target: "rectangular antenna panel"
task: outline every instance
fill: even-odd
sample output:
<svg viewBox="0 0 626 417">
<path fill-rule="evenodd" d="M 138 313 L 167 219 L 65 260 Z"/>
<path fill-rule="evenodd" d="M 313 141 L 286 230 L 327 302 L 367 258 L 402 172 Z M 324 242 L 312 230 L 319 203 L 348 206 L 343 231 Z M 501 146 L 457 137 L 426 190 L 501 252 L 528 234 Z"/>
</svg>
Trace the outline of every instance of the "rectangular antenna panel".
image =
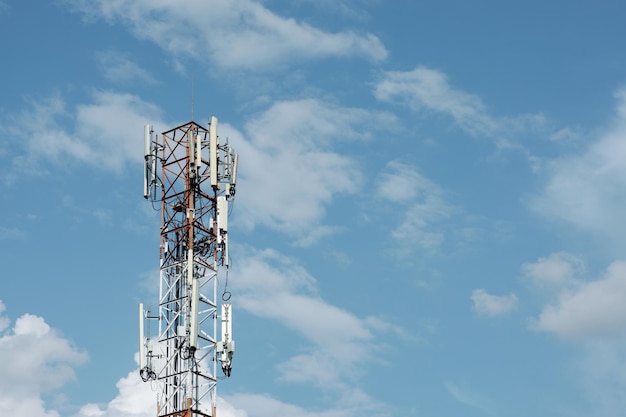
<svg viewBox="0 0 626 417">
<path fill-rule="evenodd" d="M 217 242 L 218 244 L 223 243 L 222 256 L 223 261 L 222 262 L 223 266 L 228 266 L 229 262 L 228 241 L 228 201 L 226 196 L 222 195 L 217 197 L 217 213 L 218 231 Z"/>
<path fill-rule="evenodd" d="M 146 124 L 144 128 L 144 198 L 149 198 L 150 194 L 150 188 L 151 178 L 154 176 L 152 171 L 156 168 L 153 166 L 152 145 L 152 125 Z"/>
<path fill-rule="evenodd" d="M 196 349 L 198 346 L 198 339 L 199 327 L 198 316 L 199 312 L 198 308 L 199 304 L 199 286 L 198 279 L 194 278 L 191 278 L 191 301 L 190 324 L 190 332 L 189 347 Z"/>
<path fill-rule="evenodd" d="M 195 169 L 195 159 L 196 155 L 195 146 L 196 142 L 194 132 L 190 129 L 187 134 L 188 151 L 189 161 L 189 168 L 194 167 Z"/>
<path fill-rule="evenodd" d="M 232 185 L 236 185 L 237 175 L 238 162 L 239 156 L 238 154 L 234 154 L 233 166 L 232 168 L 231 183 Z"/>
<path fill-rule="evenodd" d="M 144 369 L 146 365 L 146 359 L 144 339 L 144 314 L 143 303 L 139 303 L 139 341 L 140 345 L 139 354 L 139 364 L 140 370 Z"/>
<path fill-rule="evenodd" d="M 195 160 L 197 169 L 199 170 L 202 164 L 202 139 L 200 134 L 197 134 L 195 140 L 196 138 L 195 150 L 196 148 L 196 153 Z"/>
<path fill-rule="evenodd" d="M 215 116 L 211 116 L 209 128 L 210 155 L 210 184 L 213 186 L 218 187 L 218 145 L 217 126 L 218 120 Z"/>
<path fill-rule="evenodd" d="M 221 243 L 222 237 L 222 232 L 227 233 L 228 229 L 228 202 L 225 196 L 217 196 L 217 214 L 218 234 L 217 238 L 218 244 Z"/>
</svg>

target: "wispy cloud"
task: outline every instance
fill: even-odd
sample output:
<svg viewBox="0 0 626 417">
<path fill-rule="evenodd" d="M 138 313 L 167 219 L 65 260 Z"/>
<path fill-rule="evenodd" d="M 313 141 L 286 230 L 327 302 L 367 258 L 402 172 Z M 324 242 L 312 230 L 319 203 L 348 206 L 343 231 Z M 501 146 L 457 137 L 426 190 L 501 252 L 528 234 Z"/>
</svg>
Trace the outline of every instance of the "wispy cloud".
<svg viewBox="0 0 626 417">
<path fill-rule="evenodd" d="M 456 401 L 470 407 L 475 408 L 489 415 L 493 415 L 493 401 L 481 394 L 477 393 L 466 387 L 461 387 L 457 384 L 448 382 L 443 385 Z"/>
<path fill-rule="evenodd" d="M 412 71 L 392 71 L 384 72 L 374 87 L 374 95 L 379 100 L 403 105 L 418 113 L 442 114 L 451 118 L 458 127 L 472 136 L 490 138 L 499 149 L 507 149 L 521 151 L 534 164 L 538 161 L 520 142 L 514 139 L 522 133 L 529 133 L 536 134 L 540 132 L 546 136 L 553 134 L 545 117 L 540 114 L 525 114 L 509 116 L 500 116 L 494 115 L 480 97 L 453 86 L 444 72 L 423 66 L 418 66 Z"/>
<path fill-rule="evenodd" d="M 332 392 L 336 404 L 344 404 L 351 398 L 358 395 L 362 407 L 369 403 L 375 403 L 372 398 L 353 387 L 354 378 L 360 375 L 362 365 L 375 359 L 382 346 L 375 335 L 382 333 L 395 333 L 399 327 L 380 318 L 360 318 L 351 313 L 324 300 L 317 293 L 316 280 L 293 260 L 273 250 L 243 252 L 240 247 L 239 252 L 245 254 L 238 264 L 237 275 L 233 282 L 239 295 L 239 306 L 255 315 L 275 320 L 308 340 L 311 346 L 303 352 L 299 352 L 277 366 L 279 380 L 312 385 L 325 390 L 329 396 Z"/>
<path fill-rule="evenodd" d="M 103 19 L 112 23 L 120 23 L 128 27 L 138 38 L 150 40 L 175 56 L 208 58 L 214 66 L 227 69 L 261 69 L 290 64 L 295 62 L 334 57 L 363 57 L 376 61 L 384 60 L 388 54 L 381 41 L 373 34 L 359 34 L 349 31 L 330 33 L 291 18 L 282 17 L 264 7 L 261 3 L 249 0 L 221 0 L 205 1 L 195 0 L 173 1 L 125 0 L 113 2 L 107 1 L 65 0 L 69 5 L 91 19 Z"/>
<path fill-rule="evenodd" d="M 376 196 L 389 202 L 399 204 L 404 212 L 399 216 L 401 220 L 391 232 L 391 236 L 397 243 L 396 254 L 401 257 L 405 257 L 413 253 L 417 249 L 437 250 L 443 243 L 445 238 L 444 229 L 441 222 L 451 216 L 455 209 L 444 200 L 443 193 L 440 187 L 419 173 L 415 167 L 396 161 L 390 161 L 379 175 L 376 181 Z"/>
<path fill-rule="evenodd" d="M 480 98 L 476 96 L 452 87 L 443 73 L 423 66 L 419 66 L 413 70 L 405 72 L 399 71 L 386 72 L 375 87 L 374 93 L 379 100 L 403 103 L 416 111 L 427 110 L 443 113 L 451 116 L 460 127 L 475 135 L 492 135 L 499 130 L 498 122 L 489 115 L 484 104 Z"/>
<path fill-rule="evenodd" d="M 153 84 L 157 83 L 156 79 L 145 69 L 141 67 L 136 63 L 129 59 L 125 54 L 111 50 L 96 53 L 96 58 L 106 79 L 114 83 L 127 85 L 136 82 L 149 84 Z"/>
</svg>

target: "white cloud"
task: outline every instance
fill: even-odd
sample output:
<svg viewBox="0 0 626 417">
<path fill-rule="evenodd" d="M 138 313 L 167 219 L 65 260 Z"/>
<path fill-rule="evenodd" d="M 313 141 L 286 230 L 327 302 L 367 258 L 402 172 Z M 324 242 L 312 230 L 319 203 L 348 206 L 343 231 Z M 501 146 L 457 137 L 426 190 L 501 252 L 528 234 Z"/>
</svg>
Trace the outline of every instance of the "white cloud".
<svg viewBox="0 0 626 417">
<path fill-rule="evenodd" d="M 533 323 L 533 327 L 537 330 L 555 333 L 562 338 L 575 341 L 592 340 L 598 338 L 612 338 L 626 334 L 626 285 L 626 262 L 614 262 L 609 267 L 604 277 L 598 280 L 581 284 L 573 290 L 566 290 L 561 293 L 556 304 L 546 306 Z"/>
<path fill-rule="evenodd" d="M 259 316 L 271 318 L 300 333 L 314 343 L 320 343 L 319 347 L 341 362 L 348 364 L 361 360 L 368 356 L 368 346 L 374 337 L 364 322 L 345 310 L 329 304 L 318 296 L 315 279 L 292 259 L 284 256 L 273 250 L 267 249 L 260 251 L 248 251 L 243 260 L 239 261 L 237 279 L 233 280 L 241 293 L 240 302 L 242 307 Z"/>
<path fill-rule="evenodd" d="M 498 122 L 488 115 L 485 106 L 480 98 L 450 86 L 446 77 L 442 72 L 419 65 L 416 69 L 407 72 L 395 71 L 386 72 L 381 80 L 375 87 L 375 95 L 379 100 L 392 102 L 397 101 L 405 104 L 416 111 L 427 110 L 448 114 L 463 129 L 474 135 L 492 135 L 499 130 Z"/>
<path fill-rule="evenodd" d="M 411 71 L 392 71 L 384 72 L 374 88 L 374 94 L 377 99 L 382 101 L 402 104 L 416 112 L 428 112 L 442 114 L 451 118 L 458 127 L 472 136 L 491 138 L 498 149 L 507 150 L 514 150 L 522 152 L 534 166 L 538 163 L 537 158 L 531 155 L 522 143 L 513 139 L 522 133 L 526 135 L 540 133 L 548 135 L 552 135 L 549 124 L 545 117 L 539 114 L 524 114 L 512 116 L 497 117 L 491 113 L 480 97 L 452 86 L 443 72 L 423 66 L 419 66 Z"/>
<path fill-rule="evenodd" d="M 135 369 L 119 380 L 116 385 L 118 389 L 118 393 L 114 399 L 103 405 L 96 404 L 92 403 L 84 405 L 74 417 L 155 417 L 157 408 L 157 401 L 160 390 L 155 382 L 143 382 L 139 375 L 139 370 Z M 219 417 L 247 417 L 248 413 L 242 409 L 236 407 L 222 398 L 218 396 L 216 404 Z M 210 409 L 210 406 L 204 405 L 204 409 Z"/>
<path fill-rule="evenodd" d="M 623 237 L 626 233 L 626 225 L 623 221 L 623 209 L 626 198 L 626 166 L 623 162 L 626 158 L 626 88 L 616 92 L 617 104 L 617 115 L 608 130 L 604 133 L 581 154 L 562 157 L 555 160 L 549 165 L 549 176 L 543 191 L 530 200 L 530 207 L 536 212 L 550 219 L 572 225 L 597 237 L 602 240 L 607 240 L 623 249 Z"/>
<path fill-rule="evenodd" d="M 354 378 L 360 374 L 362 364 L 374 360 L 383 345 L 377 339 L 374 332 L 399 332 L 397 327 L 380 318 L 359 318 L 347 311 L 328 303 L 317 295 L 316 282 L 305 270 L 291 259 L 269 249 L 260 251 L 243 250 L 239 248 L 244 258 L 238 262 L 237 275 L 232 281 L 237 293 L 240 307 L 258 316 L 272 319 L 301 334 L 311 343 L 304 353 L 302 351 L 278 365 L 279 378 L 284 381 L 312 384 L 323 388 L 343 397 L 353 392 Z"/>
<path fill-rule="evenodd" d="M 145 102 L 136 96 L 104 91 L 98 91 L 93 94 L 94 103 L 77 105 L 74 116 L 70 114 L 59 96 L 32 103 L 32 109 L 21 114 L 17 123 L 7 128 L 17 137 L 23 139 L 26 147 L 26 154 L 16 156 L 13 160 L 14 166 L 23 171 L 33 172 L 33 166 L 37 166 L 42 159 L 65 165 L 71 160 L 91 165 L 101 169 L 119 171 L 129 162 L 141 162 L 143 155 L 143 126 L 148 122 L 160 124 L 160 110 L 154 105 Z M 67 118 L 72 125 L 71 129 L 66 126 Z"/>
<path fill-rule="evenodd" d="M 258 69 L 274 67 L 299 61 L 332 57 L 362 56 L 377 61 L 385 59 L 388 53 L 380 40 L 372 34 L 358 34 L 348 31 L 329 33 L 293 19 L 281 17 L 267 9 L 261 3 L 249 0 L 224 0 L 202 1 L 198 0 L 170 1 L 130 0 L 108 1 L 66 0 L 72 7 L 92 19 L 104 19 L 112 23 L 121 23 L 129 27 L 137 38 L 152 41 L 175 56 L 206 57 L 216 66 L 228 69 Z"/>
<path fill-rule="evenodd" d="M 472 293 L 471 298 L 473 302 L 473 310 L 479 315 L 492 317 L 505 315 L 517 308 L 518 303 L 518 299 L 516 295 L 512 293 L 500 296 L 489 294 L 485 289 L 475 289 Z"/>
<path fill-rule="evenodd" d="M 102 69 L 105 78 L 110 81 L 116 83 L 128 84 L 132 82 L 141 82 L 149 84 L 155 84 L 156 80 L 148 71 L 138 65 L 123 54 L 116 51 L 109 50 L 101 52 L 96 55 L 97 60 Z"/>
<path fill-rule="evenodd" d="M 61 336 L 45 322 L 43 318 L 29 314 L 24 314 L 16 320 L 12 329 L 8 329 L 10 322 L 6 316 L 0 316 L 0 386 L 0 415 L 26 415 L 34 417 L 59 417 L 59 412 L 48 408 L 41 395 L 52 392 L 75 378 L 73 367 L 83 363 L 87 360 L 87 355 L 77 349 L 66 339 Z M 0 315 L 5 310 L 4 304 L 0 301 Z"/>
<path fill-rule="evenodd" d="M 536 263 L 526 263 L 522 265 L 522 270 L 525 276 L 535 288 L 554 291 L 575 283 L 580 275 L 584 272 L 585 268 L 583 261 L 579 258 L 566 252 L 551 253 L 548 257 L 540 257 Z"/>
<path fill-rule="evenodd" d="M 120 379 L 117 383 L 118 393 L 115 398 L 103 407 L 92 403 L 84 405 L 74 417 L 151 417 L 155 415 L 157 407 L 157 393 L 151 383 L 146 383 L 142 381 L 139 375 L 138 369 L 132 371 L 125 377 Z"/>
<path fill-rule="evenodd" d="M 407 205 L 403 214 L 397 217 L 403 218 L 400 223 L 391 233 L 391 237 L 398 243 L 397 256 L 406 257 L 413 253 L 416 248 L 435 250 L 443 244 L 445 237 L 441 222 L 447 218 L 454 212 L 454 208 L 447 204 L 444 199 L 442 190 L 435 184 L 423 176 L 412 166 L 395 161 L 391 161 L 379 175 L 376 184 L 376 196 L 394 203 L 399 203 Z"/>
<path fill-rule="evenodd" d="M 361 173 L 358 166 L 352 159 L 333 150 L 334 143 L 358 139 L 368 139 L 372 133 L 371 125 L 378 120 L 387 120 L 390 116 L 353 108 L 343 108 L 313 99 L 275 103 L 266 111 L 246 123 L 246 138 L 230 126 L 222 127 L 220 135 L 230 137 L 231 142 L 241 156 L 238 202 L 244 224 L 250 228 L 260 225 L 274 228 L 295 238 L 298 245 L 308 245 L 334 232 L 338 228 L 322 224 L 326 210 L 336 195 L 356 193 L 361 183 Z"/>
</svg>

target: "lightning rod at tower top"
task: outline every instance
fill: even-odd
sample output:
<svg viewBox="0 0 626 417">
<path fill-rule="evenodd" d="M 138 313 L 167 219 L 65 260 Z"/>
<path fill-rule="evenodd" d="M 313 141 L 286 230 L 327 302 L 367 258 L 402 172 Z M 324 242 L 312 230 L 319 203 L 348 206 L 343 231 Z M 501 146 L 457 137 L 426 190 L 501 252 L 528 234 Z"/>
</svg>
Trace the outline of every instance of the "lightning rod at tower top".
<svg viewBox="0 0 626 417">
<path fill-rule="evenodd" d="M 224 375 L 230 377 L 235 346 L 232 331 L 232 310 L 229 293 L 225 288 L 218 300 L 218 271 L 229 268 L 229 238 L 228 225 L 229 205 L 235 196 L 237 176 L 238 156 L 228 142 L 221 143 L 217 131 L 218 119 L 212 116 L 206 128 L 192 121 L 155 136 L 152 125 L 146 125 L 144 132 L 144 196 L 161 212 L 160 240 L 159 305 L 156 313 L 139 305 L 140 374 L 144 382 L 156 383 L 157 391 L 157 417 L 216 417 L 218 362 Z M 159 327 L 157 340 L 150 337 L 151 327 Z"/>
</svg>

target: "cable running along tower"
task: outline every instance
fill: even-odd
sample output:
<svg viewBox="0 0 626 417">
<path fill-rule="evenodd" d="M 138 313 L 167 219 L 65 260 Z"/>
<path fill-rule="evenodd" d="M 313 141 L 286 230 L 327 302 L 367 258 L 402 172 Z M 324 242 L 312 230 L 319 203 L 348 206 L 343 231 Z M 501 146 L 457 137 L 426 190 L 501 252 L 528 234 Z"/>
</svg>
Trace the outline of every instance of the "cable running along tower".
<svg viewBox="0 0 626 417">
<path fill-rule="evenodd" d="M 160 207 L 161 215 L 160 242 L 160 290 L 158 314 L 154 315 L 149 309 L 145 310 L 143 304 L 139 304 L 140 356 L 140 374 L 144 381 L 155 381 L 158 388 L 157 417 L 216 417 L 217 365 L 219 361 L 223 374 L 230 377 L 234 346 L 230 294 L 225 287 L 218 301 L 218 269 L 226 269 L 227 275 L 229 264 L 228 206 L 235 194 L 238 159 L 228 141 L 221 145 L 217 132 L 217 118 L 211 117 L 208 130 L 192 121 L 155 136 L 151 125 L 145 125 L 144 197 Z M 155 344 L 149 335 L 153 322 L 158 322 L 158 339 Z M 218 341 L 218 321 L 221 321 L 221 335 Z M 143 331 L 147 323 L 147 336 Z"/>
</svg>

